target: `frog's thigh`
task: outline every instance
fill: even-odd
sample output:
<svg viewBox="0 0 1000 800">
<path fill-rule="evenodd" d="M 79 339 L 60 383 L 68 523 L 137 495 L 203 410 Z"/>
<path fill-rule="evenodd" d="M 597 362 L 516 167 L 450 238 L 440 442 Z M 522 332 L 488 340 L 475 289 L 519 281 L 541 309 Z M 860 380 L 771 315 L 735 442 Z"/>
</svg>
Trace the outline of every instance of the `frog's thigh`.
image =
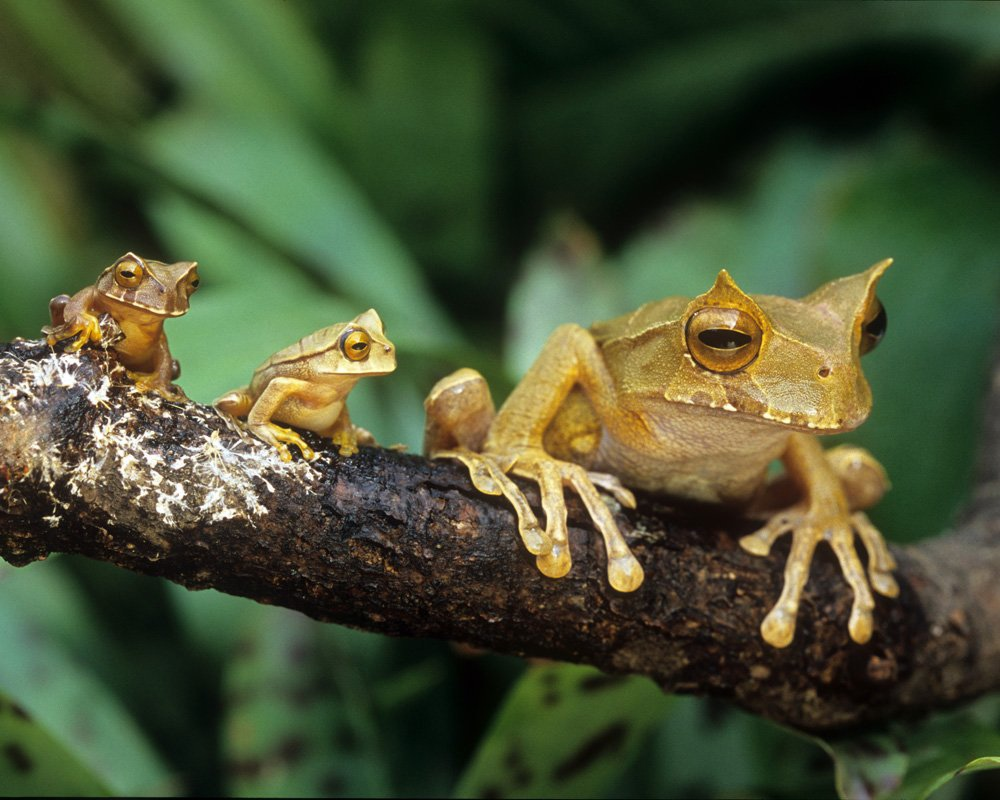
<svg viewBox="0 0 1000 800">
<path fill-rule="evenodd" d="M 247 422 L 251 428 L 268 424 L 273 416 L 286 401 L 297 394 L 306 391 L 309 386 L 309 382 L 294 378 L 279 377 L 270 380 L 265 388 L 260 394 L 247 416 Z"/>
</svg>

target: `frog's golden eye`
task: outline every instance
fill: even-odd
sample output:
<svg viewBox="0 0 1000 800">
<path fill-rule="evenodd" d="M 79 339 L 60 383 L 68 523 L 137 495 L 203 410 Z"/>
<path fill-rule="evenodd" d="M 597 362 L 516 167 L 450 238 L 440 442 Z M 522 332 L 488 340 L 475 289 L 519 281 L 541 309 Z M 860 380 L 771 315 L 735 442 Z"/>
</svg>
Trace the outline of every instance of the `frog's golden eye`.
<svg viewBox="0 0 1000 800">
<path fill-rule="evenodd" d="M 343 353 L 349 360 L 356 361 L 361 361 L 368 357 L 371 346 L 371 339 L 368 333 L 361 329 L 348 329 L 342 336 L 340 342 L 340 348 Z"/>
<path fill-rule="evenodd" d="M 119 261 L 115 266 L 114 273 L 116 283 L 123 288 L 130 289 L 138 287 L 144 276 L 144 269 L 142 264 L 130 258 Z"/>
<path fill-rule="evenodd" d="M 875 348 L 884 336 L 887 329 L 887 313 L 882 303 L 875 296 L 870 304 L 862 320 L 861 329 L 860 354 L 863 355 Z"/>
<path fill-rule="evenodd" d="M 719 307 L 706 307 L 692 314 L 686 325 L 686 339 L 689 352 L 699 366 L 714 372 L 726 373 L 735 372 L 744 368 L 756 358 L 760 351 L 762 339 L 762 329 L 753 317 L 740 309 Z"/>
<path fill-rule="evenodd" d="M 197 273 L 193 272 L 190 276 L 186 284 L 188 297 L 199 287 L 200 283 L 200 279 Z"/>
</svg>

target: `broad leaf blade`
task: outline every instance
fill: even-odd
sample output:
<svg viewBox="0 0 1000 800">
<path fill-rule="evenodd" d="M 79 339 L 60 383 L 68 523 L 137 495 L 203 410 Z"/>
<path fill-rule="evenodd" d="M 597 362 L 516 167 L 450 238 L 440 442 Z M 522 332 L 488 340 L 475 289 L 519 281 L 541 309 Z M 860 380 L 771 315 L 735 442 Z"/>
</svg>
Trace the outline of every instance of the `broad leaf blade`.
<svg viewBox="0 0 1000 800">
<path fill-rule="evenodd" d="M 827 741 L 817 740 L 834 759 L 837 789 L 840 796 L 848 800 L 921 800 L 954 778 L 967 772 L 1000 767 L 1000 732 L 976 720 L 967 711 L 956 714 L 941 715 L 925 722 L 913 725 L 893 725 L 882 731 L 850 739 Z"/>
<path fill-rule="evenodd" d="M 667 713 L 671 700 L 646 678 L 610 676 L 590 668 L 562 663 L 531 668 L 512 690 L 454 792 L 458 797 L 562 797 L 597 796 L 627 771 L 645 735 Z"/>
<path fill-rule="evenodd" d="M 110 792 L 104 783 L 32 718 L 30 714 L 8 696 L 0 692 L 0 796 L 108 796 Z"/>
<path fill-rule="evenodd" d="M 324 651 L 321 625 L 294 612 L 259 606 L 250 615 L 252 622 L 227 669 L 226 680 L 228 711 L 223 734 L 223 745 L 231 794 L 238 796 L 383 796 L 388 793 L 387 770 L 376 744 L 374 723 L 362 683 L 349 679 L 350 659 L 345 653 L 337 660 Z"/>
</svg>

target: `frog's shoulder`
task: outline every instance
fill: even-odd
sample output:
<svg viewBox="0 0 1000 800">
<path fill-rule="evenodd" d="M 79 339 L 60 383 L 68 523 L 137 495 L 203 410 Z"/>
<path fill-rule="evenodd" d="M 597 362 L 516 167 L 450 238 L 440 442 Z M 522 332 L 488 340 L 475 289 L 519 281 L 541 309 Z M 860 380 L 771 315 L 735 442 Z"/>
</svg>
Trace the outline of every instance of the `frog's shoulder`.
<svg viewBox="0 0 1000 800">
<path fill-rule="evenodd" d="M 346 323 L 337 323 L 309 334 L 293 344 L 273 354 L 261 367 L 264 367 L 306 359 L 326 352 L 338 346 L 340 337 L 346 327 Z"/>
<path fill-rule="evenodd" d="M 589 329 L 591 334 L 598 343 L 602 344 L 616 339 L 633 338 L 653 330 L 663 330 L 666 326 L 679 324 L 681 318 L 691 302 L 689 297 L 673 296 L 647 303 L 632 311 L 612 319 L 594 323 Z"/>
</svg>

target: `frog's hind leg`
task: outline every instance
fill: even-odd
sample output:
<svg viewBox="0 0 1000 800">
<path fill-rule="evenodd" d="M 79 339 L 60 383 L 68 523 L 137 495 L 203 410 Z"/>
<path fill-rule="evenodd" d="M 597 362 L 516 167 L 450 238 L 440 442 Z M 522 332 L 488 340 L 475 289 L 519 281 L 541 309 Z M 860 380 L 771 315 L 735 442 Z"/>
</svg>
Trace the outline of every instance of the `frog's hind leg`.
<svg viewBox="0 0 1000 800">
<path fill-rule="evenodd" d="M 374 437 L 367 431 L 352 424 L 346 404 L 341 410 L 335 421 L 328 429 L 316 431 L 321 437 L 330 439 L 338 449 L 338 454 L 342 457 L 348 457 L 357 453 L 359 444 L 374 444 Z"/>
<path fill-rule="evenodd" d="M 495 408 L 487 382 L 479 372 L 468 368 L 462 368 L 438 381 L 424 402 L 426 415 L 424 445 L 424 452 L 431 456 L 440 451 L 458 449 L 480 452 L 495 415 Z"/>
<path fill-rule="evenodd" d="M 219 397 L 213 402 L 213 406 L 222 412 L 235 418 L 245 418 L 249 413 L 253 405 L 253 399 L 249 392 L 249 387 L 245 386 L 229 392 Z"/>
<path fill-rule="evenodd" d="M 287 445 L 292 444 L 299 449 L 306 460 L 314 460 L 317 456 L 310 446 L 294 431 L 271 422 L 272 416 L 276 414 L 285 402 L 296 394 L 308 392 L 309 386 L 308 382 L 293 378 L 278 377 L 271 380 L 257 398 L 247 415 L 247 426 L 252 433 L 276 448 L 282 461 L 291 461 L 291 453 Z"/>
<path fill-rule="evenodd" d="M 432 389 L 424 403 L 426 414 L 424 451 L 430 458 L 452 458 L 464 464 L 476 489 L 487 495 L 503 495 L 512 504 L 518 519 L 518 530 L 526 549 L 535 556 L 548 553 L 552 546 L 522 492 L 506 473 L 511 463 L 500 463 L 495 459 L 485 457 L 480 453 L 495 415 L 495 408 L 487 383 L 480 373 L 468 368 L 462 368 L 438 381 Z"/>
</svg>

